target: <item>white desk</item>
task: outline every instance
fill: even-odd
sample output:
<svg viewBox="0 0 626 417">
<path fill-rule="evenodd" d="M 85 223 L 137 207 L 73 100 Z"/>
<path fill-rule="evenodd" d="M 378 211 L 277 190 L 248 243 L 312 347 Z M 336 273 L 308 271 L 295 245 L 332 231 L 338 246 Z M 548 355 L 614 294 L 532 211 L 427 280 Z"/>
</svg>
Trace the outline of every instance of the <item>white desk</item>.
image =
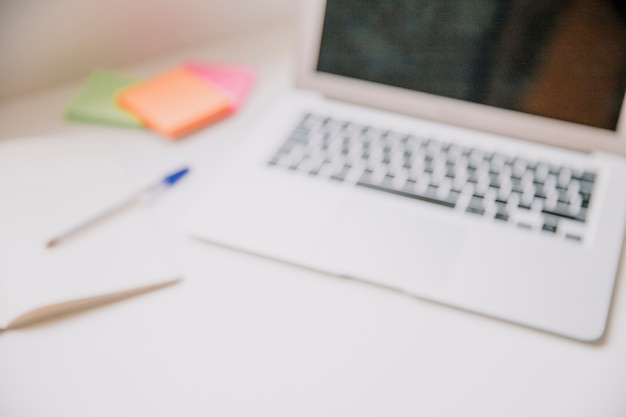
<svg viewBox="0 0 626 417">
<path fill-rule="evenodd" d="M 275 93 L 289 85 L 291 56 L 290 25 L 282 26 L 198 47 L 122 69 L 143 74 L 155 73 L 188 58 L 254 64 L 260 76 L 251 99 L 239 114 L 178 142 L 168 142 L 151 133 L 66 122 L 60 114 L 81 81 L 36 94 L 20 97 L 0 105 L 0 140 L 13 136 L 61 134 L 101 135 L 119 147 L 132 168 L 131 176 L 138 184 L 160 170 L 189 161 L 194 173 L 160 200 L 153 211 L 186 274 L 182 284 L 125 301 L 10 332 L 0 333 L 0 417 L 164 416 L 512 416 L 622 417 L 626 416 L 626 287 L 623 273 L 618 283 L 607 336 L 603 342 L 591 346 L 368 286 L 304 270 L 188 239 L 179 228 L 180 215 L 240 142 L 240 138 Z"/>
</svg>

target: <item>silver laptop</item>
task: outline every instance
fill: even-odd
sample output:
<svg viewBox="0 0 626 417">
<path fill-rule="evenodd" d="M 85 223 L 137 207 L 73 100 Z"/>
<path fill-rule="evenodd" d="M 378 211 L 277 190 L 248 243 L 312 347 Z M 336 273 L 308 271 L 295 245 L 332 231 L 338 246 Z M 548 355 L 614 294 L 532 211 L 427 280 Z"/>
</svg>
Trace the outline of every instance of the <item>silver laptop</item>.
<svg viewBox="0 0 626 417">
<path fill-rule="evenodd" d="M 277 99 L 249 130 L 251 136 L 224 174 L 208 185 L 186 222 L 186 230 L 196 238 L 331 274 L 363 281 L 411 295 L 583 341 L 595 341 L 604 335 L 622 248 L 626 214 L 626 121 L 623 103 L 626 80 L 626 15 L 622 2 L 418 0 L 410 1 L 346 0 L 307 0 L 303 4 L 296 86 Z"/>
</svg>

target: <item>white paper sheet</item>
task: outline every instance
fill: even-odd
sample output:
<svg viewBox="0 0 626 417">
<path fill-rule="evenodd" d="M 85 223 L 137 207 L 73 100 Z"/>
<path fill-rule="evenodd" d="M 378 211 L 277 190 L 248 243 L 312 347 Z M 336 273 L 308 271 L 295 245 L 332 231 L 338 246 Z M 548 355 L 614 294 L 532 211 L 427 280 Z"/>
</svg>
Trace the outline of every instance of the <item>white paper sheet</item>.
<svg viewBox="0 0 626 417">
<path fill-rule="evenodd" d="M 102 140 L 79 137 L 42 137 L 38 138 L 21 138 L 0 142 L 0 328 L 22 325 L 47 316 L 99 304 L 179 281 L 180 277 L 177 266 L 173 263 L 149 218 L 149 213 L 139 205 L 125 210 L 90 227 L 52 248 L 45 248 L 46 242 L 52 237 L 124 197 L 130 191 L 123 164 L 115 149 Z"/>
</svg>

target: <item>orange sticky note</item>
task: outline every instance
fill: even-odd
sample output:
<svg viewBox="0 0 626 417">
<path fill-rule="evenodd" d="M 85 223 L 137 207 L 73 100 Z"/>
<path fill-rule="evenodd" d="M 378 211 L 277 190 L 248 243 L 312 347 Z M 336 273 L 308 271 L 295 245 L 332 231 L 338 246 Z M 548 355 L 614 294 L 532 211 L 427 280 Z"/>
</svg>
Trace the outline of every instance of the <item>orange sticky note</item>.
<svg viewBox="0 0 626 417">
<path fill-rule="evenodd" d="M 118 103 L 123 107 L 135 115 L 149 127 L 166 136 L 174 138 L 191 132 L 228 114 L 230 105 L 228 97 L 217 88 L 210 85 L 195 75 L 181 67 L 179 67 L 155 76 L 119 92 L 117 96 Z"/>
</svg>

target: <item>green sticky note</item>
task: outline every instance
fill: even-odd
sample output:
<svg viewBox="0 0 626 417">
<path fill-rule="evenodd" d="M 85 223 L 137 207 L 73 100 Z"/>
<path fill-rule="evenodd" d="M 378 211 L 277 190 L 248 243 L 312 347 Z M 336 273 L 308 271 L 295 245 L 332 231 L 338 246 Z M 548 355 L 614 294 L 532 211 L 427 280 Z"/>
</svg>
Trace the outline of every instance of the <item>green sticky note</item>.
<svg viewBox="0 0 626 417">
<path fill-rule="evenodd" d="M 119 73 L 104 69 L 98 69 L 93 72 L 85 84 L 71 102 L 66 109 L 66 117 L 69 119 L 87 122 L 107 124 L 128 127 L 143 127 L 143 123 L 131 113 L 125 110 L 116 103 L 116 95 L 119 90 L 134 84 L 142 79 L 135 76 Z"/>
</svg>

